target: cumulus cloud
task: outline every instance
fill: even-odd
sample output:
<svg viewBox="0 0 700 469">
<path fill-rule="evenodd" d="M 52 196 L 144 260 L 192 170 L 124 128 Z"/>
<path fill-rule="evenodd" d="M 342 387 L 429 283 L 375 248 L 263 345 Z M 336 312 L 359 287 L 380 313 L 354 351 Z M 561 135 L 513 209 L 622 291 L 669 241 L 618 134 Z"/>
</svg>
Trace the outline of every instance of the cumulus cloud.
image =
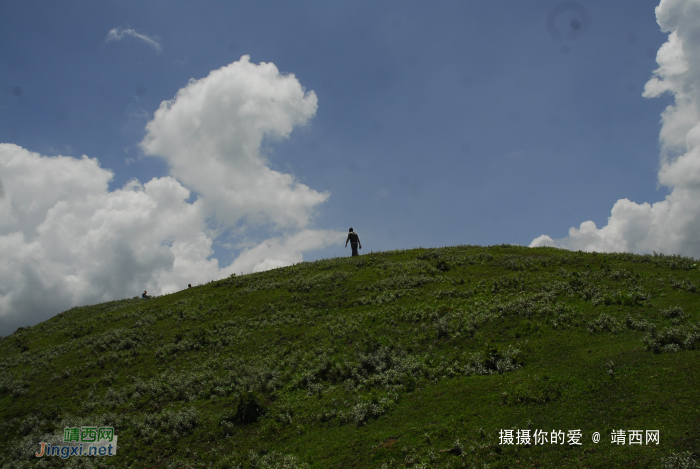
<svg viewBox="0 0 700 469">
<path fill-rule="evenodd" d="M 162 156 L 170 165 L 172 175 L 200 194 L 205 209 L 227 224 L 235 224 L 245 217 L 247 225 L 260 225 L 271 224 L 279 228 L 304 226 L 309 223 L 314 207 L 328 198 L 329 194 L 317 192 L 295 180 L 294 176 L 271 170 L 261 150 L 263 139 L 273 140 L 287 137 L 294 127 L 304 125 L 317 111 L 317 99 L 314 91 L 306 92 L 293 74 L 282 75 L 273 63 L 252 64 L 247 56 L 243 56 L 240 60 L 212 72 L 202 80 L 191 80 L 172 100 L 163 102 L 152 120 L 147 126 L 147 134 L 141 145 L 146 154 Z"/>
<path fill-rule="evenodd" d="M 199 80 L 192 80 L 173 100 L 163 104 L 150 122 L 142 146 L 148 153 L 164 157 L 171 165 L 171 174 L 144 183 L 134 180 L 111 192 L 107 186 L 114 173 L 101 167 L 97 159 L 38 155 L 14 144 L 0 144 L 0 172 L 3 176 L 4 197 L 0 199 L 0 318 L 0 335 L 8 334 L 18 326 L 31 325 L 75 305 L 88 304 L 138 295 L 144 289 L 156 295 L 178 291 L 189 283 L 196 284 L 238 273 L 248 273 L 289 265 L 302 261 L 304 252 L 344 240 L 344 233 L 310 227 L 315 206 L 328 198 L 329 194 L 316 192 L 289 175 L 270 169 L 260 149 L 264 138 L 286 138 L 295 126 L 304 125 L 316 112 L 316 96 L 311 92 L 306 93 L 293 75 L 281 75 L 272 64 L 253 65 L 246 57 Z M 229 266 L 220 266 L 211 247 L 222 230 L 234 231 L 239 255 Z M 193 189 L 200 196 L 193 202 L 188 202 Z"/>
<path fill-rule="evenodd" d="M 141 33 L 129 28 L 112 28 L 108 33 L 106 38 L 106 42 L 116 41 L 120 41 L 125 37 L 132 37 L 142 41 L 154 48 L 156 51 L 160 53 L 162 49 L 160 43 L 156 39 L 149 36 L 145 34 Z"/>
<path fill-rule="evenodd" d="M 670 188 L 671 192 L 662 202 L 638 204 L 627 199 L 618 200 L 614 205 L 606 226 L 599 228 L 591 221 L 584 222 L 577 228 L 570 228 L 568 237 L 556 240 L 546 235 L 535 238 L 529 246 L 557 246 L 575 250 L 598 251 L 624 251 L 642 253 L 654 251 L 700 257 L 700 3 L 696 0 L 662 0 L 656 10 L 657 21 L 662 30 L 669 33 L 668 41 L 657 52 L 658 69 L 646 84 L 643 97 L 652 98 L 669 92 L 674 98 L 674 103 L 668 106 L 662 114 L 660 168 L 658 174 L 659 184 Z"/>
</svg>

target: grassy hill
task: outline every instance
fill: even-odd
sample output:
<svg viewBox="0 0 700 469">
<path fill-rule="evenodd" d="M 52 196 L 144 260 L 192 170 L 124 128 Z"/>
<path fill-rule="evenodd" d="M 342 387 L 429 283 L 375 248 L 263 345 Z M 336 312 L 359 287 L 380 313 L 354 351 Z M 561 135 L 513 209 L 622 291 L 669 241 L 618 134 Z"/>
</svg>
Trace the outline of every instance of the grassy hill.
<svg viewBox="0 0 700 469">
<path fill-rule="evenodd" d="M 130 299 L 70 309 L 34 327 L 21 329 L 0 341 L 0 467 L 324 468 L 349 467 L 492 467 L 692 467 L 700 449 L 700 275 L 695 259 L 660 255 L 600 254 L 504 245 L 489 247 L 467 246 L 374 253 L 354 258 L 329 259 L 217 281 L 150 300 Z M 70 427 L 112 425 L 120 438 L 117 457 L 34 457 L 38 444 Z M 630 430 L 659 430 L 659 444 L 629 444 Z M 527 431 L 546 430 L 547 444 L 515 444 Z M 612 443 L 612 431 L 625 430 L 625 445 Z M 580 446 L 569 444 L 571 430 L 581 430 Z M 508 444 L 501 430 L 513 430 L 514 444 Z M 566 442 L 550 443 L 552 430 Z M 600 443 L 592 442 L 593 432 L 600 432 Z"/>
</svg>

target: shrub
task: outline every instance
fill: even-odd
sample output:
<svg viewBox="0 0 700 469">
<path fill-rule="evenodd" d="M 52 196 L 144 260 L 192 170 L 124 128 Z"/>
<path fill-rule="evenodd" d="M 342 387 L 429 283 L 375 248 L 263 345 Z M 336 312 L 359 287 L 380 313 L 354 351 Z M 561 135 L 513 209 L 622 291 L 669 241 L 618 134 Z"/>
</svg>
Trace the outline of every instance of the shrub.
<svg viewBox="0 0 700 469">
<path fill-rule="evenodd" d="M 289 454 L 283 454 L 273 451 L 263 455 L 251 451 L 249 454 L 250 467 L 258 469 L 307 469 L 310 467 L 307 463 L 300 462 L 296 456 Z"/>
<path fill-rule="evenodd" d="M 633 319 L 628 313 L 625 319 L 625 325 L 628 329 L 633 330 L 646 331 L 650 331 L 656 327 L 655 325 L 643 319 L 638 321 Z"/>
<path fill-rule="evenodd" d="M 662 459 L 662 469 L 695 469 L 700 468 L 700 464 L 695 461 L 691 452 L 687 451 L 678 453 L 673 453 L 668 457 Z"/>
<path fill-rule="evenodd" d="M 392 393 L 388 393 L 382 397 L 374 393 L 372 393 L 361 402 L 355 405 L 350 412 L 350 418 L 358 427 L 364 424 L 371 418 L 377 418 L 386 413 L 398 403 L 398 394 Z"/>
<path fill-rule="evenodd" d="M 169 439 L 177 440 L 191 434 L 195 429 L 199 422 L 199 417 L 197 411 L 191 407 L 180 411 L 167 410 L 159 414 L 146 414 L 138 420 L 134 421 L 133 425 L 136 435 L 148 443 L 153 442 L 156 437 L 161 435 Z"/>
<path fill-rule="evenodd" d="M 490 374 L 500 374 L 505 372 L 514 371 L 522 367 L 523 362 L 520 350 L 510 347 L 506 351 L 502 351 L 495 346 L 487 344 L 484 351 L 474 354 L 471 359 L 471 363 L 465 367 L 465 374 L 485 375 Z"/>
<path fill-rule="evenodd" d="M 435 321 L 434 326 L 436 330 L 438 338 L 444 337 L 448 335 L 450 331 L 450 326 L 448 316 L 444 316 Z"/>
<path fill-rule="evenodd" d="M 607 332 L 618 332 L 621 328 L 620 322 L 616 319 L 606 314 L 602 313 L 593 321 L 588 323 L 587 327 L 590 333 Z"/>
<path fill-rule="evenodd" d="M 196 411 L 192 407 L 178 412 L 170 410 L 162 413 L 160 425 L 162 429 L 167 430 L 173 438 L 178 439 L 191 433 L 196 428 L 199 419 Z"/>
<path fill-rule="evenodd" d="M 700 328 L 697 324 L 691 327 L 670 327 L 658 333 L 654 328 L 643 340 L 646 345 L 646 349 L 655 353 L 670 353 L 677 352 L 681 350 L 689 350 L 698 348 L 700 345 Z"/>
<path fill-rule="evenodd" d="M 666 318 L 677 318 L 681 319 L 685 317 L 686 315 L 683 310 L 680 306 L 676 305 L 665 310 L 661 310 L 660 313 Z"/>
</svg>

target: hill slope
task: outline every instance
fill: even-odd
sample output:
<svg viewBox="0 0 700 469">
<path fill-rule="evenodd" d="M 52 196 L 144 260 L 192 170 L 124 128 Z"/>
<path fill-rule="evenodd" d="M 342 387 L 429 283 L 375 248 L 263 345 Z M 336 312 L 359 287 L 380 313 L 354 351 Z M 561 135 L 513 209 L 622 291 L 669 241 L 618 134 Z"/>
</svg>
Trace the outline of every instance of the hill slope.
<svg viewBox="0 0 700 469">
<path fill-rule="evenodd" d="M 321 467 L 662 467 L 676 467 L 700 449 L 700 273 L 693 259 L 660 255 L 600 254 L 507 246 L 470 246 L 375 253 L 353 258 L 330 259 L 222 280 L 151 300 L 131 299 L 72 309 L 34 327 L 21 329 L 0 341 L 0 467 L 62 467 L 82 462 L 84 467 Z M 117 457 L 37 458 L 38 444 L 70 427 L 112 425 L 120 438 Z M 528 432 L 547 431 L 547 444 L 525 444 Z M 659 430 L 660 444 L 646 443 L 646 430 Z M 624 430 L 625 445 L 612 443 L 614 431 Z M 640 446 L 634 439 L 628 430 L 643 430 Z M 592 441 L 593 431 L 602 435 L 599 444 Z"/>
</svg>

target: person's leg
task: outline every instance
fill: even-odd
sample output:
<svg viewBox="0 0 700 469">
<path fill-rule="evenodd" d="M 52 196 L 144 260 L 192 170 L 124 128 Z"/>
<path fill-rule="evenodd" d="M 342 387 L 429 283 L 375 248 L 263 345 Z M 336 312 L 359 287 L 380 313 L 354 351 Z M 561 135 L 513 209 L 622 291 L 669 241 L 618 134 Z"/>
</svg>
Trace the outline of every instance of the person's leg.
<svg viewBox="0 0 700 469">
<path fill-rule="evenodd" d="M 358 249 L 358 244 L 356 243 L 351 243 L 352 252 L 352 256 L 359 256 Z"/>
</svg>

